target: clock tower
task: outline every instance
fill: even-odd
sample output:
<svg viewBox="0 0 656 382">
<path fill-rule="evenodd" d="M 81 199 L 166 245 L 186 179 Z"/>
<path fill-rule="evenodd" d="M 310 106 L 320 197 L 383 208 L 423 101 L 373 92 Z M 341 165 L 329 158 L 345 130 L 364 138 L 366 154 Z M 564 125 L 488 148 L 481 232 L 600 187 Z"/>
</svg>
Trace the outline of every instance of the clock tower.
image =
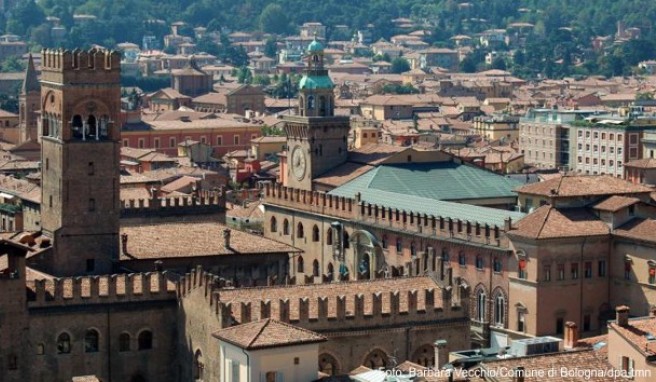
<svg viewBox="0 0 656 382">
<path fill-rule="evenodd" d="M 289 187 L 306 190 L 313 190 L 313 179 L 346 162 L 348 151 L 348 137 L 350 126 L 350 119 L 346 116 L 334 116 L 334 86 L 324 66 L 324 49 L 321 43 L 316 38 L 309 44 L 306 54 L 306 66 L 301 80 L 299 84 L 299 115 L 284 117 L 285 127 L 287 138 L 287 155 L 285 180 L 284 184 Z"/>
</svg>

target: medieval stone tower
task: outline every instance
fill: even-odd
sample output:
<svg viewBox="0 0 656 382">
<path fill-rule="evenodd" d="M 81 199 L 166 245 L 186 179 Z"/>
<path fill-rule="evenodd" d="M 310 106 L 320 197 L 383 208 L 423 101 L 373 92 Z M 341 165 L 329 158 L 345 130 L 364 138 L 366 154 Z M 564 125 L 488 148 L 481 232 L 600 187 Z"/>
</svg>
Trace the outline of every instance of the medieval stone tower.
<svg viewBox="0 0 656 382">
<path fill-rule="evenodd" d="M 350 126 L 349 117 L 334 116 L 334 86 L 324 66 L 324 50 L 322 44 L 315 39 L 308 47 L 306 58 L 307 62 L 303 77 L 299 84 L 299 116 L 285 116 L 285 130 L 287 137 L 287 169 L 286 186 L 307 190 L 312 190 L 312 180 L 347 160 L 347 140 Z"/>
<path fill-rule="evenodd" d="M 30 54 L 21 92 L 19 96 L 19 135 L 18 139 L 19 144 L 33 139 L 37 139 L 37 114 L 40 104 L 40 88 L 32 56 Z"/>
<path fill-rule="evenodd" d="M 41 207 L 43 232 L 54 239 L 53 252 L 50 263 L 51 271 L 56 275 L 74 275 L 112 272 L 113 262 L 119 258 L 119 224 L 120 202 L 119 196 L 120 114 L 120 53 L 99 50 L 81 51 L 43 51 L 42 58 L 41 101 L 42 116 L 39 131 L 42 142 L 42 202 Z"/>
</svg>

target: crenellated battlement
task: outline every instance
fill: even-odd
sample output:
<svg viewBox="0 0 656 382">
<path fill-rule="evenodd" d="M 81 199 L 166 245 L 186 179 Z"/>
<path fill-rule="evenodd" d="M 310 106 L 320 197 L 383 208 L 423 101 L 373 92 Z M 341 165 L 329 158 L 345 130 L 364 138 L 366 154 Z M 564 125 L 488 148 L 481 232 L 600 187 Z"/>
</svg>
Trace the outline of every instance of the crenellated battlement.
<svg viewBox="0 0 656 382">
<path fill-rule="evenodd" d="M 58 278 L 50 280 L 36 280 L 28 283 L 28 287 L 33 293 L 29 294 L 28 301 L 28 308 L 44 308 L 49 307 L 134 302 L 173 300 L 175 296 L 175 284 L 167 280 L 166 272 L 154 273 L 116 274 L 111 275 Z"/>
<path fill-rule="evenodd" d="M 390 207 L 367 203 L 361 200 L 358 194 L 353 198 L 340 197 L 322 192 L 301 190 L 285 187 L 279 184 L 274 186 L 266 185 L 264 196 L 265 203 L 306 211 L 314 214 L 325 215 L 343 219 L 368 223 L 390 229 L 432 236 L 454 238 L 487 245 L 498 246 L 505 246 L 507 241 L 502 233 L 510 230 L 512 225 L 511 218 L 506 219 L 504 226 L 491 225 L 462 219 L 409 212 Z"/>
<path fill-rule="evenodd" d="M 468 319 L 468 307 L 459 303 L 466 302 L 466 289 L 456 291 L 457 296 L 452 296 L 453 286 L 443 287 L 430 277 L 424 276 L 325 284 L 276 286 L 234 289 L 230 288 L 219 288 L 220 279 L 216 276 L 206 273 L 201 269 L 196 269 L 180 279 L 178 283 L 178 298 L 182 300 L 196 293 L 202 293 L 212 312 L 220 321 L 222 327 L 268 318 L 272 318 L 314 330 L 327 330 L 335 327 L 336 322 L 345 330 L 364 329 L 369 327 L 390 325 L 432 323 L 442 320 Z"/>
<path fill-rule="evenodd" d="M 197 196 L 166 198 L 136 199 L 129 199 L 122 202 L 121 211 L 121 218 L 135 218 L 157 216 L 161 217 L 172 216 L 187 214 L 207 214 L 220 213 L 225 211 L 226 201 L 224 194 L 213 192 L 202 192 Z"/>
<path fill-rule="evenodd" d="M 63 72 L 71 70 L 84 71 L 97 71 L 101 70 L 110 71 L 120 71 L 120 52 L 96 49 L 91 49 L 87 51 L 77 49 L 72 51 L 59 49 L 57 50 L 43 49 L 42 56 L 41 67 L 42 71 L 50 71 Z"/>
</svg>

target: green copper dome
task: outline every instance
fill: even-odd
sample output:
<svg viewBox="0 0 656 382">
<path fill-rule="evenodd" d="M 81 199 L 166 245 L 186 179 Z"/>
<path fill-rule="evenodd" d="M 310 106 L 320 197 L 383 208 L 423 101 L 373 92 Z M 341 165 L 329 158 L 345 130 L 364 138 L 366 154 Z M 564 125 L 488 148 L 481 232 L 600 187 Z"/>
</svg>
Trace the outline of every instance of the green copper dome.
<svg viewBox="0 0 656 382">
<path fill-rule="evenodd" d="M 307 50 L 309 51 L 307 52 L 320 52 L 324 50 L 324 48 L 322 44 L 315 38 L 309 45 Z"/>
<path fill-rule="evenodd" d="M 334 85 L 330 77 L 326 76 L 309 76 L 305 75 L 307 76 L 303 76 L 299 83 L 299 89 L 333 89 Z"/>
</svg>

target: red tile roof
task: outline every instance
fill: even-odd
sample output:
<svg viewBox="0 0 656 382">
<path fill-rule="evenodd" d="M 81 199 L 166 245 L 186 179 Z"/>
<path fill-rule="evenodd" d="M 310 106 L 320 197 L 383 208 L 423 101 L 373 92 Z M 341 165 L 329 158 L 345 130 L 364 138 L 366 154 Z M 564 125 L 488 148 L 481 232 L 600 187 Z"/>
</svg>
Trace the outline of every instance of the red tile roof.
<svg viewBox="0 0 656 382">
<path fill-rule="evenodd" d="M 594 215 L 586 210 L 581 208 L 559 209 L 555 208 L 550 205 L 546 205 L 537 209 L 522 219 L 517 224 L 517 228 L 512 230 L 508 234 L 534 239 L 542 239 L 572 237 L 591 236 L 609 234 L 609 227 Z"/>
<path fill-rule="evenodd" d="M 540 195 L 548 197 L 566 197 L 583 196 L 606 195 L 626 194 L 647 193 L 653 191 L 652 189 L 641 185 L 635 185 L 627 181 L 606 175 L 591 176 L 591 175 L 568 175 L 555 179 L 551 179 L 541 182 L 524 185 L 516 190 L 519 194 L 527 194 Z"/>
<path fill-rule="evenodd" d="M 656 243 L 656 220 L 652 219 L 636 218 L 621 226 L 615 229 L 613 233 L 615 236 L 652 242 Z"/>
<path fill-rule="evenodd" d="M 646 356 L 656 356 L 656 341 L 647 339 L 647 335 L 656 336 L 656 317 L 650 317 L 652 316 L 629 320 L 628 325 L 624 327 L 619 325 L 615 322 L 610 322 L 608 327 L 614 330 L 637 348 L 641 352 Z"/>
<path fill-rule="evenodd" d="M 638 198 L 633 197 L 617 196 L 612 196 L 596 204 L 593 208 L 597 210 L 613 212 L 617 211 L 621 209 L 640 202 Z"/>
<path fill-rule="evenodd" d="M 222 329 L 214 333 L 213 336 L 227 342 L 247 350 L 254 350 L 277 347 L 317 343 L 327 341 L 326 337 L 312 331 L 285 323 L 270 318 L 262 320 L 231 327 Z"/>
</svg>

